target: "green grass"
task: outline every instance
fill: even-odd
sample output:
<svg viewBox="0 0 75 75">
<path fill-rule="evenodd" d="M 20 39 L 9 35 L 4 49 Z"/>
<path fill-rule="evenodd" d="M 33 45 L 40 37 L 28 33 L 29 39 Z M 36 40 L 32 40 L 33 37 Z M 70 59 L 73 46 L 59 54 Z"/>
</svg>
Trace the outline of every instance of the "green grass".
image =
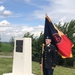
<svg viewBox="0 0 75 75">
<path fill-rule="evenodd" d="M 0 52 L 0 56 L 13 56 L 13 52 Z"/>
<path fill-rule="evenodd" d="M 12 66 L 13 62 L 12 64 L 13 59 L 11 58 L 0 58 L 0 75 L 2 75 L 4 73 L 11 73 L 12 71 Z M 61 67 L 62 66 L 58 66 L 55 68 L 54 75 L 75 75 L 75 69 L 71 68 Z M 34 74 L 39 75 L 40 75 L 40 70 L 39 63 L 35 62 L 33 62 L 32 65 L 32 70 Z"/>
<path fill-rule="evenodd" d="M 71 68 L 68 68 L 59 66 L 55 68 L 54 75 L 75 75 L 75 69 Z"/>
<path fill-rule="evenodd" d="M 6 43 L 1 43 L 2 47 L 1 45 L 0 51 L 3 52 L 10 52 L 14 49 L 13 48 L 10 44 Z"/>
<path fill-rule="evenodd" d="M 4 73 L 10 73 L 12 70 L 12 59 L 10 58 L 0 58 L 0 75 L 2 75 Z"/>
<path fill-rule="evenodd" d="M 57 66 L 54 71 L 54 75 L 75 75 L 75 69 L 71 68 L 61 67 L 62 66 Z M 37 75 L 42 75 L 39 73 L 41 73 L 39 65 L 39 63 L 35 62 L 33 62 L 33 73 Z"/>
</svg>

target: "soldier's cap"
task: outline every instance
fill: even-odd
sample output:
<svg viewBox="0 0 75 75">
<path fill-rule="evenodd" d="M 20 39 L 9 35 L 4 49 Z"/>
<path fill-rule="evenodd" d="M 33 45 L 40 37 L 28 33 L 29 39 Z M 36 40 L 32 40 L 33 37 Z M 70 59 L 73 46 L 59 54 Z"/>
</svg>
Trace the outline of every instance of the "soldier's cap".
<svg viewBox="0 0 75 75">
<path fill-rule="evenodd" d="M 49 36 L 47 36 L 46 39 L 50 39 L 51 41 L 51 37 Z"/>
</svg>

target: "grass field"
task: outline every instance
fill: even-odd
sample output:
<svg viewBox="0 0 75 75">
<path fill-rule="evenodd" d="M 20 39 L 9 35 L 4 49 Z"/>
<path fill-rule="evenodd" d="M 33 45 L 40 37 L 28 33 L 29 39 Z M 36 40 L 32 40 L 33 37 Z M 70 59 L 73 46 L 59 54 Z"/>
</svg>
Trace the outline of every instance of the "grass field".
<svg viewBox="0 0 75 75">
<path fill-rule="evenodd" d="M 1 45 L 0 50 L 2 52 L 10 52 L 14 49 L 13 48 L 9 43 L 1 43 L 2 47 Z"/>
<path fill-rule="evenodd" d="M 0 56 L 13 56 L 13 52 L 0 52 Z"/>
<path fill-rule="evenodd" d="M 4 73 L 8 73 L 12 72 L 12 63 L 13 59 L 11 58 L 0 58 L 0 75 L 2 75 Z M 58 66 L 55 68 L 54 75 L 75 75 L 75 69 L 62 67 L 60 66 Z M 40 75 L 40 70 L 39 63 L 35 62 L 33 62 L 32 65 L 32 70 L 34 74 L 39 75 Z"/>
<path fill-rule="evenodd" d="M 12 70 L 12 59 L 10 58 L 0 58 L 0 75 L 2 75 L 4 73 L 10 73 Z"/>
</svg>

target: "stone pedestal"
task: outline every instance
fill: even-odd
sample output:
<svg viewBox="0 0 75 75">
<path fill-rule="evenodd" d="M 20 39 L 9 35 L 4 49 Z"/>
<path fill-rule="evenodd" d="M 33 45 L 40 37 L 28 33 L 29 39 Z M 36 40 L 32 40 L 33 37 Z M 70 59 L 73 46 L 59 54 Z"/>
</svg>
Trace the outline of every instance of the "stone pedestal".
<svg viewBox="0 0 75 75">
<path fill-rule="evenodd" d="M 32 45 L 31 38 L 16 38 L 15 40 L 14 47 L 14 51 L 13 62 L 13 66 L 12 73 L 7 73 L 2 75 L 33 75 L 32 72 Z"/>
</svg>

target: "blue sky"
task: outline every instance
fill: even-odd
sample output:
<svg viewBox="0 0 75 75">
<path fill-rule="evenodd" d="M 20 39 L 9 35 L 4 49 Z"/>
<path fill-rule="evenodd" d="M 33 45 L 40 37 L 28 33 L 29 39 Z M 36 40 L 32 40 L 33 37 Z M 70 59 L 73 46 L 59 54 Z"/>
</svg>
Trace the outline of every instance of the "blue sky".
<svg viewBox="0 0 75 75">
<path fill-rule="evenodd" d="M 34 14 L 36 12 L 36 10 L 41 10 L 40 5 L 44 6 L 43 5 L 46 5 L 47 4 L 47 1 L 40 0 L 38 1 L 38 0 L 5 0 L 4 3 L 2 5 L 5 8 L 5 10 L 7 10 L 10 11 L 12 14 L 7 17 L 2 18 L 2 20 L 5 18 L 6 19 L 10 22 L 14 24 L 15 23 L 15 24 L 27 24 L 27 25 L 34 25 L 35 24 L 35 25 L 38 25 L 40 22 L 42 25 L 43 21 L 45 20 L 43 19 L 43 21 L 42 20 L 41 18 L 38 18 L 36 17 L 36 14 Z M 43 18 L 44 18 L 45 14 L 44 15 Z M 40 16 L 37 16 L 40 17 Z M 46 2 L 46 3 L 45 3 Z M 42 22 L 42 23 L 41 22 Z"/>
<path fill-rule="evenodd" d="M 45 17 L 45 13 L 46 14 L 52 19 L 53 23 L 58 23 L 60 20 L 62 25 L 65 22 L 70 22 L 73 18 L 75 21 L 75 0 L 0 0 L 0 28 L 1 40 L 4 41 L 9 41 L 12 36 L 19 37 L 21 37 L 25 34 L 23 33 L 30 32 L 36 36 L 39 36 L 40 32 L 44 30 Z"/>
</svg>

